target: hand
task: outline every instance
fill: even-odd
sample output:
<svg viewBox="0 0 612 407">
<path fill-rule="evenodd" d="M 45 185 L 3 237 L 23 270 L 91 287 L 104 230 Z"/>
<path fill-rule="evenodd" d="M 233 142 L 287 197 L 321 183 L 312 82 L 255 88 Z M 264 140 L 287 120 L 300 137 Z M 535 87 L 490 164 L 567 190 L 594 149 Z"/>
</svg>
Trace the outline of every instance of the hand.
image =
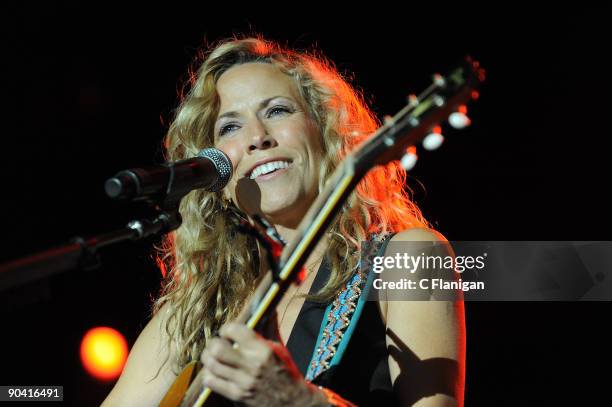
<svg viewBox="0 0 612 407">
<path fill-rule="evenodd" d="M 211 339 L 202 355 L 204 385 L 213 391 L 231 400 L 242 402 L 249 406 L 300 405 L 304 406 L 327 405 L 325 397 L 318 390 L 303 379 L 285 347 L 279 343 L 266 340 L 245 326 L 237 323 L 228 323 L 220 329 L 220 337 Z"/>
</svg>

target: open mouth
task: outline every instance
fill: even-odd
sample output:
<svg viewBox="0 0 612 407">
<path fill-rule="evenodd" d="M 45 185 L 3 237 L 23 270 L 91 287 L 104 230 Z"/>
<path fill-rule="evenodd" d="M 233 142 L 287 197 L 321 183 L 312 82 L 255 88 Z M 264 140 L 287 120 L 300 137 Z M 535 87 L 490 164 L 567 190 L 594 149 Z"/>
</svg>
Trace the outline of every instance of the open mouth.
<svg viewBox="0 0 612 407">
<path fill-rule="evenodd" d="M 290 160 L 277 160 L 279 161 L 274 161 L 263 164 L 255 167 L 248 177 L 252 180 L 272 174 L 287 168 L 291 165 L 292 161 Z"/>
</svg>

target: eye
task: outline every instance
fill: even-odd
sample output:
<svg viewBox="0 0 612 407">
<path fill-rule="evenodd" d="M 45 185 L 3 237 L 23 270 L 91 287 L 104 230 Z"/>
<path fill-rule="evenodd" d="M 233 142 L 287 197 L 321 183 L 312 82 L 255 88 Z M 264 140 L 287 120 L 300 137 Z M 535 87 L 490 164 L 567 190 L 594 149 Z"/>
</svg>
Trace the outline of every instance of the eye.
<svg viewBox="0 0 612 407">
<path fill-rule="evenodd" d="M 267 111 L 266 116 L 268 118 L 275 116 L 282 115 L 287 113 L 291 113 L 294 111 L 290 108 L 285 106 L 279 105 L 271 108 Z"/>
<path fill-rule="evenodd" d="M 230 132 L 232 132 L 238 129 L 240 127 L 235 123 L 228 123 L 220 127 L 218 135 L 220 136 L 220 137 L 225 135 Z"/>
</svg>

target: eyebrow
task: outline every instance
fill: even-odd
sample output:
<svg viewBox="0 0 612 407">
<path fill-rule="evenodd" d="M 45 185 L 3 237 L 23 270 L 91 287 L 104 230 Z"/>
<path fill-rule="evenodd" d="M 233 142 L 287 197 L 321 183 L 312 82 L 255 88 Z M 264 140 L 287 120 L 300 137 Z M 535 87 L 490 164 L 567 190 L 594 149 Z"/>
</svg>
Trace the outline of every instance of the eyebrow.
<svg viewBox="0 0 612 407">
<path fill-rule="evenodd" d="M 290 99 L 286 96 L 277 95 L 266 99 L 260 102 L 258 110 L 262 109 L 263 108 L 268 105 L 271 101 L 278 98 L 281 98 Z M 239 113 L 235 111 L 230 111 L 222 114 L 218 116 L 217 121 L 217 123 L 220 119 L 228 117 L 230 118 L 234 118 L 239 116 Z"/>
</svg>

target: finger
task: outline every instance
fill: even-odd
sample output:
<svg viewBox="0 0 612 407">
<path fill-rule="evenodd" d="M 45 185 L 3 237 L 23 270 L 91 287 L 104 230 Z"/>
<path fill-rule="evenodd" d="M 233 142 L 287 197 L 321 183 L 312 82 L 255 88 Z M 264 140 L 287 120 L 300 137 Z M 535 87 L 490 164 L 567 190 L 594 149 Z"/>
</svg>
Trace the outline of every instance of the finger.
<svg viewBox="0 0 612 407">
<path fill-rule="evenodd" d="M 220 332 L 223 337 L 233 341 L 238 344 L 238 348 L 241 359 L 238 363 L 244 370 L 255 377 L 259 377 L 269 364 L 273 363 L 274 355 L 274 351 L 268 342 L 259 335 L 244 325 L 231 323 L 224 326 Z"/>
<path fill-rule="evenodd" d="M 209 372 L 218 377 L 227 381 L 234 382 L 242 389 L 247 390 L 251 390 L 254 388 L 256 379 L 240 368 L 237 368 L 227 365 L 212 357 L 206 355 L 203 359 L 205 373 Z"/>
<path fill-rule="evenodd" d="M 203 385 L 209 388 L 214 392 L 219 394 L 233 401 L 242 401 L 252 397 L 253 395 L 252 390 L 242 388 L 236 383 L 218 376 L 209 370 L 205 370 L 203 381 Z"/>
<path fill-rule="evenodd" d="M 201 359 L 204 364 L 207 358 L 213 358 L 219 362 L 241 370 L 255 378 L 260 376 L 263 368 L 269 363 L 270 358 L 273 353 L 272 349 L 268 346 L 267 341 L 254 335 L 254 340 L 260 342 L 259 346 L 250 345 L 250 351 L 245 351 L 244 347 L 240 347 L 236 348 L 229 343 L 228 340 L 221 338 L 214 338 L 210 340 L 208 345 L 203 352 Z"/>
<path fill-rule="evenodd" d="M 202 354 L 201 361 L 202 359 L 203 364 L 206 357 L 213 358 L 227 365 L 235 367 L 241 367 L 245 358 L 241 353 L 239 349 L 236 348 L 226 340 L 221 338 L 212 338 L 207 345 Z"/>
<path fill-rule="evenodd" d="M 238 344 L 239 349 L 242 351 L 249 351 L 251 350 L 256 352 L 260 351 L 266 346 L 259 335 L 249 328 L 244 325 L 236 323 L 229 323 L 220 328 L 219 334 L 224 338 L 232 341 Z"/>
</svg>

